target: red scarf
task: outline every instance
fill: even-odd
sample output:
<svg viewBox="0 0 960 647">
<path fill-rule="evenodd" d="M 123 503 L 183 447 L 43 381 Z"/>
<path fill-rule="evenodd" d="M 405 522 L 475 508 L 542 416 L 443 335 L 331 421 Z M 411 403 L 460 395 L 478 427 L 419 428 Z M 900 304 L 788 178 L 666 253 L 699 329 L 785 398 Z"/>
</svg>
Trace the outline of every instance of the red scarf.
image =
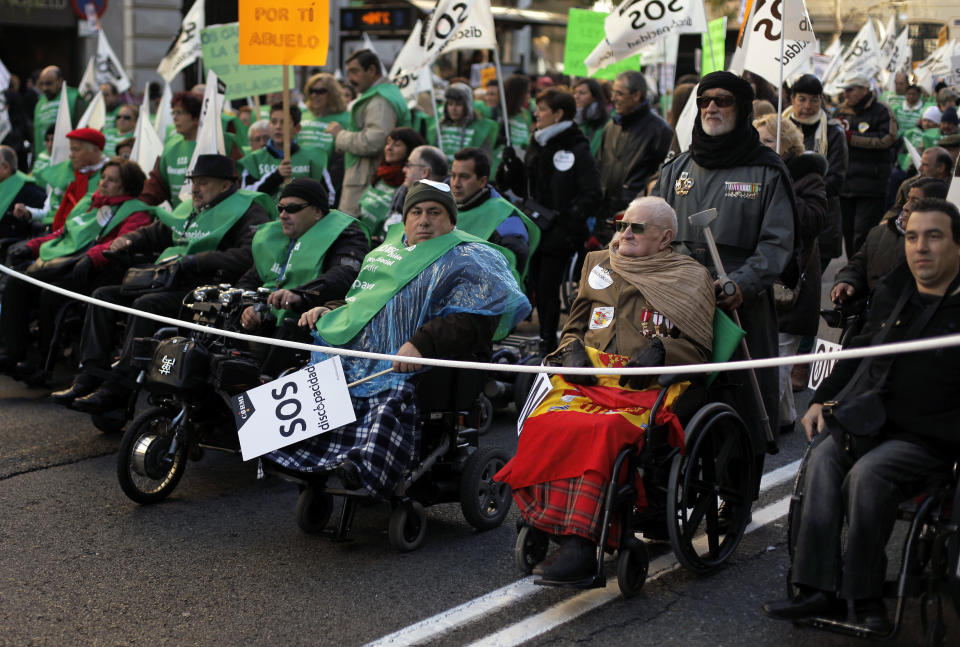
<svg viewBox="0 0 960 647">
<path fill-rule="evenodd" d="M 396 187 L 401 185 L 405 179 L 403 170 L 405 162 L 401 161 L 393 164 L 383 163 L 378 167 L 376 174 L 378 179 L 382 180 L 391 187 Z"/>
<path fill-rule="evenodd" d="M 92 196 L 92 200 L 91 209 L 98 209 L 103 206 L 113 206 L 135 198 L 134 196 L 124 195 L 109 197 L 104 196 L 99 193 L 97 190 Z"/>
<path fill-rule="evenodd" d="M 87 193 L 90 176 L 96 171 L 89 173 L 82 173 L 75 168 L 74 171 L 74 180 L 70 183 L 65 191 L 61 202 L 56 212 L 52 225 L 52 230 L 55 231 L 62 229 L 68 215 L 76 205 Z"/>
</svg>

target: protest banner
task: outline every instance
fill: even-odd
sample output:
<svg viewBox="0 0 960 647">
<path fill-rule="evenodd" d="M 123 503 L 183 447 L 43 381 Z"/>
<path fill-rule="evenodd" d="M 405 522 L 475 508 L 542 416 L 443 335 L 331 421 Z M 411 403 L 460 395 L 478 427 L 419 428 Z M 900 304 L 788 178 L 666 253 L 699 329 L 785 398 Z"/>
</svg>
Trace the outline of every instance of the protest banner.
<svg viewBox="0 0 960 647">
<path fill-rule="evenodd" d="M 283 87 L 282 66 L 274 65 L 239 65 L 239 26 L 237 22 L 211 26 L 201 30 L 200 34 L 202 45 L 204 70 L 213 70 L 226 85 L 226 100 L 241 98 L 281 91 Z M 288 69 L 289 82 L 294 83 L 294 70 Z"/>
<path fill-rule="evenodd" d="M 675 131 L 679 147 L 679 152 L 684 152 L 689 149 L 692 138 L 693 130 L 698 110 L 696 103 L 696 99 L 699 83 L 691 91 L 687 101 L 679 116 L 675 127 Z"/>
<path fill-rule="evenodd" d="M 816 361 L 811 364 L 809 376 L 808 389 L 816 390 L 832 371 L 837 360 Z M 843 350 L 840 345 L 829 341 L 817 338 L 814 353 L 819 354 Z"/>
<path fill-rule="evenodd" d="M 237 426 L 242 457 L 245 461 L 330 431 L 356 420 L 340 358 L 336 356 L 232 397 L 231 406 Z"/>
<path fill-rule="evenodd" d="M 490 0 L 474 0 L 469 11 L 461 11 L 462 2 L 458 1 L 451 8 L 456 11 L 457 24 L 452 34 L 439 51 L 438 55 L 457 50 L 491 50 L 496 49 L 497 45 Z M 443 29 L 438 18 L 437 27 Z M 442 1 L 438 2 L 438 8 Z"/>
<path fill-rule="evenodd" d="M 783 19 L 777 8 L 778 2 L 771 3 L 759 0 L 751 5 L 747 21 L 744 26 L 738 48 L 730 68 L 733 73 L 740 74 L 746 70 L 759 75 L 775 86 L 782 83 L 782 78 L 789 78 L 809 65 L 809 58 L 817 49 L 801 27 L 802 20 L 792 19 L 791 27 L 785 32 Z M 786 37 L 788 32 L 801 36 L 804 40 Z M 804 10 L 805 20 L 809 27 L 810 21 Z"/>
<path fill-rule="evenodd" d="M 720 70 L 725 70 L 725 41 L 727 18 L 724 16 L 713 20 L 708 23 L 708 31 L 701 36 L 702 53 L 701 68 L 701 76 Z"/>
<path fill-rule="evenodd" d="M 202 54 L 202 45 L 199 31 L 205 27 L 205 0 L 196 0 L 192 7 L 185 15 L 181 23 L 181 28 L 177 36 L 171 45 L 166 55 L 161 61 L 157 68 L 157 72 L 169 84 L 180 71 L 198 59 Z"/>
<path fill-rule="evenodd" d="M 102 131 L 106 124 L 106 107 L 102 92 L 98 90 L 95 96 L 77 123 L 77 128 L 83 128 L 87 127 Z"/>
<path fill-rule="evenodd" d="M 95 67 L 95 75 L 97 84 L 112 83 L 120 94 L 130 89 L 131 83 L 120 61 L 111 47 L 104 31 L 100 30 L 98 34 L 98 40 Z"/>
<path fill-rule="evenodd" d="M 917 84 L 932 94 L 938 80 L 945 79 L 949 80 L 951 73 L 951 60 L 954 55 L 960 55 L 960 43 L 955 38 L 944 44 L 917 65 L 914 71 L 916 76 Z"/>
<path fill-rule="evenodd" d="M 420 63 L 426 54 L 422 47 L 420 35 L 423 27 L 422 21 L 418 20 L 415 24 L 406 42 L 398 53 L 388 74 L 388 78 L 400 89 L 404 97 L 409 102 L 415 102 L 418 93 L 422 91 L 429 91 L 430 70 L 419 70 Z"/>
<path fill-rule="evenodd" d="M 205 154 L 225 154 L 225 148 L 221 117 L 225 89 L 215 73 L 211 70 L 207 74 L 203 101 L 201 107 L 195 147 L 187 171 L 192 171 L 196 165 L 198 157 Z M 180 191 L 179 196 L 182 201 L 192 200 L 192 181 L 188 172 Z"/>
<path fill-rule="evenodd" d="M 639 70 L 641 66 L 641 55 L 633 55 L 589 74 L 585 62 L 587 58 L 598 45 L 605 41 L 604 22 L 608 13 L 577 9 L 570 9 L 568 13 L 568 22 L 564 52 L 564 74 L 581 77 L 588 76 L 612 80 L 621 72 L 631 70 Z"/>
<path fill-rule="evenodd" d="M 835 94 L 841 91 L 847 80 L 859 76 L 872 78 L 876 76 L 880 69 L 879 45 L 872 22 L 867 20 L 845 52 L 832 78 L 825 80 L 825 91 L 829 94 Z"/>
<path fill-rule="evenodd" d="M 239 64 L 244 65 L 303 65 L 320 66 L 325 65 L 329 46 L 329 17 L 330 3 L 313 0 L 285 0 L 281 6 L 267 0 L 239 0 Z"/>
</svg>

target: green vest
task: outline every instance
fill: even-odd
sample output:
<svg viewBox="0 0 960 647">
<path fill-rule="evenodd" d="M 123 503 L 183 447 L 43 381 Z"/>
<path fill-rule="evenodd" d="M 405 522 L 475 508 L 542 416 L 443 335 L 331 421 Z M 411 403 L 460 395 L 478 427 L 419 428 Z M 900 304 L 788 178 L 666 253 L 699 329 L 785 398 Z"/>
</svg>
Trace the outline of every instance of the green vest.
<svg viewBox="0 0 960 647">
<path fill-rule="evenodd" d="M 923 145 L 923 131 L 916 127 L 905 130 L 902 134 L 903 139 L 910 141 L 918 151 L 922 153 Z M 904 152 L 899 155 L 899 164 L 903 170 L 908 170 L 912 163 L 912 159 L 905 145 L 901 148 Z"/>
<path fill-rule="evenodd" d="M 511 145 L 518 148 L 525 149 L 528 147 L 531 134 L 532 124 L 532 117 L 526 109 L 522 109 L 519 113 L 509 118 L 508 122 L 510 130 Z"/>
<path fill-rule="evenodd" d="M 172 213 L 161 209 L 156 209 L 156 215 L 161 221 L 172 229 L 174 244 L 163 251 L 157 258 L 157 263 L 178 256 L 189 255 L 217 249 L 223 236 L 239 221 L 249 208 L 252 202 L 256 202 L 268 212 L 272 218 L 276 218 L 276 208 L 272 199 L 265 194 L 240 189 L 212 207 L 194 213 L 192 202 L 186 201 L 177 206 Z"/>
<path fill-rule="evenodd" d="M 485 101 L 481 100 L 474 100 L 473 104 L 474 112 L 487 119 L 492 119 L 492 112 L 491 108 L 487 105 Z"/>
<path fill-rule="evenodd" d="M 34 110 L 34 151 L 45 151 L 45 134 L 50 125 L 55 124 L 62 91 L 66 87 L 71 124 L 75 121 L 77 94 L 77 89 L 67 87 L 66 83 L 63 83 L 60 93 L 52 100 L 47 99 L 46 95 L 41 93 Z"/>
<path fill-rule="evenodd" d="M 328 159 L 334 153 L 334 137 L 325 131 L 330 123 L 338 123 L 345 128 L 349 126 L 350 114 L 345 111 L 340 113 L 325 115 L 321 117 L 316 116 L 308 110 L 303 112 L 301 123 L 301 129 L 297 137 L 297 141 L 303 148 L 319 148 L 324 151 Z"/>
<path fill-rule="evenodd" d="M 31 177 L 19 171 L 17 171 L 0 183 L 0 217 L 4 216 L 13 203 L 14 200 L 26 183 L 36 184 L 36 181 Z"/>
<path fill-rule="evenodd" d="M 113 230 L 131 214 L 142 211 L 153 211 L 153 208 L 136 199 L 129 200 L 115 207 L 106 207 L 103 218 L 101 211 L 92 208 L 92 193 L 88 195 L 78 202 L 67 218 L 60 235 L 56 238 L 44 242 L 39 248 L 39 258 L 44 261 L 70 255 L 88 248 Z"/>
<path fill-rule="evenodd" d="M 396 191 L 398 187 L 392 187 L 379 179 L 375 184 L 367 188 L 361 196 L 358 203 L 360 212 L 359 219 L 372 235 L 378 235 L 383 228 L 383 224 L 389 214 L 389 209 Z"/>
<path fill-rule="evenodd" d="M 447 155 L 448 161 L 452 161 L 455 153 L 463 148 L 468 147 L 488 148 L 492 151 L 497 135 L 497 124 L 491 120 L 480 118 L 474 120 L 468 126 L 441 125 L 440 130 L 441 141 L 439 147 Z M 434 129 L 428 132 L 428 140 L 432 145 L 436 145 L 436 130 Z"/>
<path fill-rule="evenodd" d="M 32 169 L 32 173 L 36 174 L 41 171 L 48 167 L 50 163 L 50 154 L 44 150 L 37 155 L 34 161 Z"/>
<path fill-rule="evenodd" d="M 159 161 L 159 174 L 169 189 L 171 198 L 171 205 L 176 208 L 181 202 L 179 196 L 180 191 L 184 183 L 186 174 L 196 146 L 196 140 L 186 141 L 181 134 L 174 134 L 167 141 Z"/>
<path fill-rule="evenodd" d="M 307 149 L 301 145 L 296 152 L 291 154 L 291 162 L 293 173 L 293 178 L 309 177 L 324 183 L 324 174 L 327 164 L 327 156 L 324 150 L 317 148 Z M 275 172 L 282 160 L 275 157 L 264 147 L 239 160 L 237 164 L 241 171 L 245 171 L 257 181 Z M 273 197 L 278 200 L 283 187 L 277 189 Z"/>
<path fill-rule="evenodd" d="M 519 216 L 523 222 L 528 234 L 530 251 L 524 268 L 517 268 L 515 256 L 504 248 L 498 247 L 507 257 L 511 264 L 511 268 L 519 277 L 518 283 L 522 286 L 528 270 L 530 260 L 539 244 L 541 235 L 539 227 L 511 203 L 502 197 L 497 197 L 488 200 L 474 208 L 464 211 L 459 211 L 457 218 L 457 229 L 473 235 L 483 240 L 489 240 L 499 225 L 512 215 Z"/>
<path fill-rule="evenodd" d="M 64 194 L 69 184 L 75 180 L 74 168 L 71 161 L 68 160 L 52 166 L 49 166 L 36 174 L 37 181 L 50 188 L 50 200 L 49 209 L 43 219 L 42 224 L 46 226 L 52 225 Z M 86 195 L 92 195 L 98 187 L 102 166 L 101 169 L 92 174 L 88 180 Z"/>
<path fill-rule="evenodd" d="M 259 276 L 265 287 L 275 290 L 283 288 L 295 289 L 321 276 L 325 254 L 345 229 L 357 221 L 343 212 L 332 210 L 294 242 L 283 233 L 281 222 L 274 221 L 261 226 L 255 235 L 252 244 L 253 259 Z M 274 309 L 278 323 L 284 319 L 287 311 Z"/>
<path fill-rule="evenodd" d="M 388 101 L 393 108 L 397 116 L 396 127 L 411 126 L 411 118 L 410 111 L 398 87 L 390 82 L 379 82 L 369 88 L 359 97 L 355 100 L 351 108 L 348 130 L 357 133 L 360 129 L 356 119 L 360 107 L 375 95 L 379 95 Z M 358 158 L 354 155 L 348 152 L 345 155 L 345 168 L 350 168 L 356 163 Z"/>
<path fill-rule="evenodd" d="M 458 244 L 470 242 L 485 242 L 475 237 L 455 229 L 448 234 L 434 238 L 409 248 L 386 242 L 370 252 L 365 258 L 358 276 L 345 298 L 347 303 L 317 320 L 316 329 L 326 342 L 336 345 L 344 345 L 356 336 L 362 329 L 401 289 L 438 259 Z"/>
<path fill-rule="evenodd" d="M 236 138 L 236 144 L 242 148 L 249 145 L 248 136 L 248 128 L 238 116 L 221 113 L 221 119 L 222 129 L 225 136 L 233 134 Z M 233 124 L 236 132 L 232 133 L 228 133 L 228 125 Z"/>
</svg>

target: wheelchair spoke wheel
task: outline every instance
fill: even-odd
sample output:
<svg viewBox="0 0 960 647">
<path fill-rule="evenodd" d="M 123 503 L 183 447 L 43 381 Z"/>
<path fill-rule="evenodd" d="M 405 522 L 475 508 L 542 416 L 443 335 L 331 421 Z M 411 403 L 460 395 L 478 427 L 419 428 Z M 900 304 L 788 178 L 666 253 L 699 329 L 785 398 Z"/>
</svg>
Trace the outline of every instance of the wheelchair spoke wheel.
<svg viewBox="0 0 960 647">
<path fill-rule="evenodd" d="M 132 423 L 124 435 L 119 448 L 117 470 L 120 485 L 125 494 L 135 502 L 143 504 L 155 503 L 167 497 L 178 484 L 186 465 L 188 444 L 186 434 L 178 432 L 173 423 L 173 413 L 157 406 L 147 410 Z"/>
<path fill-rule="evenodd" d="M 389 522 L 388 533 L 390 544 L 400 552 L 408 552 L 418 549 L 425 537 L 427 523 L 425 510 L 420 503 L 414 501 L 401 504 L 392 510 Z"/>
<path fill-rule="evenodd" d="M 460 501 L 463 514 L 468 523 L 480 531 L 489 530 L 500 526 L 509 510 L 512 500 L 510 487 L 504 483 L 494 481 L 494 475 L 505 465 L 509 458 L 505 451 L 499 448 L 492 447 L 473 452 L 466 461 L 460 481 Z"/>
<path fill-rule="evenodd" d="M 531 574 L 535 566 L 545 559 L 548 551 L 550 538 L 544 531 L 523 524 L 519 530 L 516 542 L 514 556 L 517 569 L 526 575 Z"/>
<path fill-rule="evenodd" d="M 649 556 L 646 544 L 638 541 L 635 547 L 627 549 L 622 549 L 618 557 L 617 570 L 618 585 L 624 597 L 631 597 L 640 592 L 648 575 L 649 563 Z"/>
<path fill-rule="evenodd" d="M 308 486 L 301 491 L 297 501 L 295 514 L 297 523 L 301 530 L 308 534 L 321 534 L 329 521 L 333 508 L 333 495 L 318 492 L 314 487 Z"/>
<path fill-rule="evenodd" d="M 686 454 L 674 456 L 670 471 L 667 498 L 668 531 L 673 549 L 680 563 L 695 573 L 706 573 L 715 569 L 728 559 L 739 543 L 748 521 L 754 483 L 752 450 L 748 431 L 739 416 L 726 404 L 716 403 L 704 408 L 694 416 L 687 428 Z"/>
</svg>

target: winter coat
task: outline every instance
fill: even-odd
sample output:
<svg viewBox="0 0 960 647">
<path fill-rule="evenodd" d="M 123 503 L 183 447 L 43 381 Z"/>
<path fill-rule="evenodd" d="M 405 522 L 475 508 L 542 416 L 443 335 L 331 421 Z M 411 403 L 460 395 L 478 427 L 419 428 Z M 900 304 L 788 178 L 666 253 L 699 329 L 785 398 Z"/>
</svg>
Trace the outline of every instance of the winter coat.
<svg viewBox="0 0 960 647">
<path fill-rule="evenodd" d="M 835 117 L 843 123 L 847 133 L 849 160 L 846 177 L 840 193 L 844 197 L 856 197 L 861 196 L 884 197 L 895 158 L 898 130 L 896 119 L 888 106 L 878 101 L 871 91 L 860 103 L 853 106 L 841 105 L 836 110 Z"/>
</svg>

